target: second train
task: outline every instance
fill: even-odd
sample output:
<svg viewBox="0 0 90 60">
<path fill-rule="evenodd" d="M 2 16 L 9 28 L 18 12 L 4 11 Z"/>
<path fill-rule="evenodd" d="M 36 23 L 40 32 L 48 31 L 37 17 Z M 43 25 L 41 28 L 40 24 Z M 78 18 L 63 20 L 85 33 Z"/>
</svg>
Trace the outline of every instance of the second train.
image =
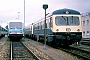
<svg viewBox="0 0 90 60">
<path fill-rule="evenodd" d="M 80 12 L 77 11 L 72 9 L 58 9 L 60 10 L 56 10 L 52 12 L 52 14 L 47 15 L 46 18 L 46 40 L 48 43 L 52 43 L 54 45 L 66 45 L 64 46 L 69 45 L 70 45 L 76 42 L 79 42 L 82 38 L 82 31 L 81 20 L 81 16 Z M 28 38 L 29 37 L 33 39 L 37 39 L 37 35 L 39 39 L 39 41 L 43 41 L 42 40 L 44 41 L 44 24 L 45 18 L 44 18 L 40 20 L 27 26 L 25 29 L 25 34 Z"/>
</svg>

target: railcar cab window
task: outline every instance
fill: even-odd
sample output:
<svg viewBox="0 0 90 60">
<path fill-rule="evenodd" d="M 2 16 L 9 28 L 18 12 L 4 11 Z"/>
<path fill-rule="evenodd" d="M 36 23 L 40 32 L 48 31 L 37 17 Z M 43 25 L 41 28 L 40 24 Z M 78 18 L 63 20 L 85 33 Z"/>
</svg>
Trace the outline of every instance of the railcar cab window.
<svg viewBox="0 0 90 60">
<path fill-rule="evenodd" d="M 79 19 L 79 17 L 75 16 L 57 16 L 56 15 L 55 20 L 56 25 L 72 25 L 70 26 L 74 25 L 72 26 L 76 25 L 75 26 L 80 24 Z"/>
<path fill-rule="evenodd" d="M 21 29 L 22 27 L 22 22 L 11 22 L 10 21 L 9 26 L 11 29 L 16 29 L 14 28 L 18 29 L 16 28 Z"/>
</svg>

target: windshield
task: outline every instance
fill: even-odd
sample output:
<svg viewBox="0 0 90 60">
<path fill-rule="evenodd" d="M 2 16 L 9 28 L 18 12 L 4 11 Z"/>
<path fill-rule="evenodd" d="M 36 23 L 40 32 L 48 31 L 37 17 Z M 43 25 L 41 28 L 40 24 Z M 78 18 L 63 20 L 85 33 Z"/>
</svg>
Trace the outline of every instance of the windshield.
<svg viewBox="0 0 90 60">
<path fill-rule="evenodd" d="M 22 27 L 22 22 L 10 22 L 9 24 L 9 28 L 16 29 L 21 29 Z"/>
<path fill-rule="evenodd" d="M 80 24 L 79 19 L 79 17 L 75 16 L 57 16 L 56 18 L 55 16 L 55 21 L 56 25 L 79 25 Z"/>
</svg>

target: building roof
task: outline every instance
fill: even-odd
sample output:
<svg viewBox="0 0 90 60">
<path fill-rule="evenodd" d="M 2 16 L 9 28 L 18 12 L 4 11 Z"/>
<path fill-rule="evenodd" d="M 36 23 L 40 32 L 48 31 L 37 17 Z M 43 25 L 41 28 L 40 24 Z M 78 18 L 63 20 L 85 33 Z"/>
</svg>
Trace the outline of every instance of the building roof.
<svg viewBox="0 0 90 60">
<path fill-rule="evenodd" d="M 80 12 L 76 11 L 77 10 L 67 9 L 58 9 L 60 10 L 56 10 L 52 13 L 53 15 L 60 14 L 73 14 L 80 15 Z"/>
</svg>

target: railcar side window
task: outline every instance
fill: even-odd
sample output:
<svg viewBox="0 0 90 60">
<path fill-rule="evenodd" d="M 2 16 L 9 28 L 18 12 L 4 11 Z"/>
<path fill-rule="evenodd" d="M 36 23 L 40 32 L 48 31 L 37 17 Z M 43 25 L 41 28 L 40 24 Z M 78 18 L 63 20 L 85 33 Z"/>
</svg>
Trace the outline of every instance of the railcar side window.
<svg viewBox="0 0 90 60">
<path fill-rule="evenodd" d="M 42 20 L 40 23 L 40 24 L 42 30 Z"/>
<path fill-rule="evenodd" d="M 52 26 L 52 16 L 50 19 L 50 23 L 49 24 L 51 28 Z"/>
<path fill-rule="evenodd" d="M 47 28 L 49 28 L 49 20 L 47 20 Z"/>
<path fill-rule="evenodd" d="M 43 24 L 42 28 L 44 29 L 44 22 L 43 20 Z"/>
<path fill-rule="evenodd" d="M 31 25 L 30 32 L 32 30 L 32 26 Z"/>
<path fill-rule="evenodd" d="M 0 32 L 1 30 L 1 25 L 0 27 Z"/>
<path fill-rule="evenodd" d="M 35 25 L 33 25 L 33 29 L 35 30 Z"/>
<path fill-rule="evenodd" d="M 37 31 L 39 28 L 39 24 L 37 22 Z"/>
</svg>

